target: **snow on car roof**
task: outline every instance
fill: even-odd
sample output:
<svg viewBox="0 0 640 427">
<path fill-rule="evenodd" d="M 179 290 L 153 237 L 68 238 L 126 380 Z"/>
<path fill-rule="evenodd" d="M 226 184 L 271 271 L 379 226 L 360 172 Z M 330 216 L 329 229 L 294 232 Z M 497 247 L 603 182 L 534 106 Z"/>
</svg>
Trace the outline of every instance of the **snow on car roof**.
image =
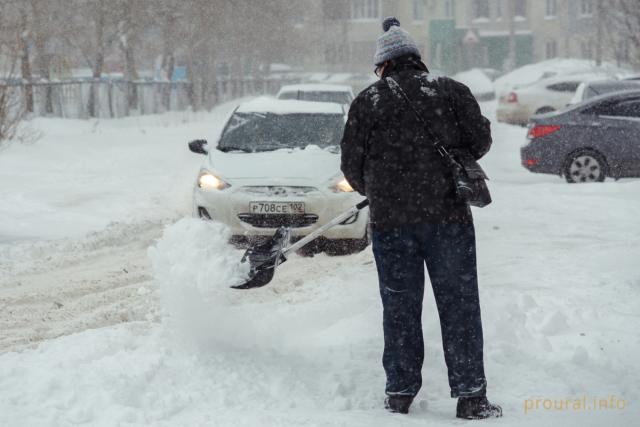
<svg viewBox="0 0 640 427">
<path fill-rule="evenodd" d="M 507 92 L 517 86 L 521 86 L 533 83 L 540 80 L 554 76 L 594 72 L 605 73 L 614 76 L 620 74 L 624 74 L 626 70 L 609 63 L 603 63 L 601 67 L 596 67 L 593 61 L 588 60 L 556 58 L 532 64 L 525 65 L 510 72 L 496 79 L 494 83 L 498 95 Z"/>
<path fill-rule="evenodd" d="M 607 72 L 588 72 L 586 73 L 574 73 L 557 75 L 541 79 L 530 83 L 514 86 L 514 89 L 521 89 L 533 87 L 546 86 L 558 83 L 571 82 L 581 82 L 579 83 L 601 80 L 608 77 Z"/>
<path fill-rule="evenodd" d="M 296 84 L 294 85 L 288 85 L 284 86 L 280 89 L 280 93 L 289 92 L 295 92 L 299 91 L 306 92 L 351 92 L 352 88 L 346 85 L 326 84 Z"/>
<path fill-rule="evenodd" d="M 494 88 L 493 83 L 489 77 L 481 69 L 475 68 L 473 69 L 458 73 L 453 76 L 454 79 L 466 85 L 470 89 L 473 94 L 485 94 L 494 92 Z"/>
<path fill-rule="evenodd" d="M 281 100 L 270 97 L 259 97 L 240 105 L 236 111 L 240 113 L 261 113 L 284 114 L 337 114 L 344 115 L 344 110 L 340 104 L 293 100 Z"/>
</svg>

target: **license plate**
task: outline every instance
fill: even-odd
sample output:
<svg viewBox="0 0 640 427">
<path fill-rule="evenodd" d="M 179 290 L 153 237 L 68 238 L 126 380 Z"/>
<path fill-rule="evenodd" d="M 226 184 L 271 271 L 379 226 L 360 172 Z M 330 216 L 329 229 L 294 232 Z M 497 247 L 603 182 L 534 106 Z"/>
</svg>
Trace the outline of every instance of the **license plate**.
<svg viewBox="0 0 640 427">
<path fill-rule="evenodd" d="M 305 214 L 305 202 L 251 202 L 249 206 L 250 208 L 250 213 L 255 214 L 265 214 L 269 215 L 286 214 Z"/>
</svg>

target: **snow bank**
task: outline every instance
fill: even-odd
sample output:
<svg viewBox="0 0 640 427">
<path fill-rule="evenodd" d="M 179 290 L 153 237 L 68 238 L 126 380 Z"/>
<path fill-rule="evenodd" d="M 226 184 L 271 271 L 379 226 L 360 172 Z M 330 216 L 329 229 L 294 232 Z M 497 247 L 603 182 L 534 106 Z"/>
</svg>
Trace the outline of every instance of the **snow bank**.
<svg viewBox="0 0 640 427">
<path fill-rule="evenodd" d="M 173 112 L 155 116 L 143 116 L 112 120 L 83 120 L 40 118 L 32 121 L 31 126 L 43 136 L 33 144 L 14 143 L 0 153 L 0 244 L 47 239 L 76 238 L 118 222 L 160 221 L 183 216 L 191 211 L 191 192 L 203 158 L 188 151 L 187 141 L 204 138 L 216 142 L 224 124 L 224 119 L 237 105 L 236 101 L 220 106 L 210 113 Z"/>
</svg>

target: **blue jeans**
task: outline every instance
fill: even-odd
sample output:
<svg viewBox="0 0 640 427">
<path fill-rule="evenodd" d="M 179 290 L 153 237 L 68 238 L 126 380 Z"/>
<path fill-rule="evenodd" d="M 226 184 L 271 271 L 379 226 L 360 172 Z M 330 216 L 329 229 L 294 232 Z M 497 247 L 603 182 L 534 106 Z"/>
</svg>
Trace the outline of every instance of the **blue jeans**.
<svg viewBox="0 0 640 427">
<path fill-rule="evenodd" d="M 421 319 L 424 289 L 424 266 L 426 265 L 431 282 L 440 320 L 445 358 L 452 397 L 483 396 L 487 392 L 483 361 L 483 341 L 476 266 L 475 231 L 472 223 L 453 224 L 422 224 L 394 227 L 374 228 L 372 234 L 373 248 L 378 274 L 383 307 L 384 350 L 383 363 L 387 378 L 386 391 L 388 395 L 402 394 L 416 396 L 422 384 L 421 370 L 424 358 L 424 346 Z"/>
</svg>

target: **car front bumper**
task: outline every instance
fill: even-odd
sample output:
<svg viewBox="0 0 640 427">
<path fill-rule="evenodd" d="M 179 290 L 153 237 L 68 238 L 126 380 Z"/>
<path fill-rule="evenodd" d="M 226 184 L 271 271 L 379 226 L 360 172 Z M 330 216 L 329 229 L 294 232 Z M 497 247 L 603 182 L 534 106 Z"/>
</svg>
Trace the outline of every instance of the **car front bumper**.
<svg viewBox="0 0 640 427">
<path fill-rule="evenodd" d="M 201 190 L 197 186 L 194 190 L 194 199 L 193 212 L 194 216 L 204 217 L 208 216 L 213 220 L 223 223 L 229 227 L 234 236 L 271 236 L 280 225 L 291 226 L 292 237 L 306 236 L 361 201 L 363 197 L 356 193 L 335 193 L 330 190 L 323 191 L 317 190 L 307 192 L 303 194 L 273 195 L 266 192 L 261 194 L 250 191 L 245 187 L 234 187 L 224 190 Z M 361 239 L 366 236 L 369 217 L 368 207 L 359 213 L 356 218 L 351 219 L 326 231 L 322 236 L 328 239 Z M 298 215 L 285 215 L 276 217 L 271 215 L 251 215 L 249 207 L 251 202 L 304 202 L 306 219 Z"/>
</svg>

